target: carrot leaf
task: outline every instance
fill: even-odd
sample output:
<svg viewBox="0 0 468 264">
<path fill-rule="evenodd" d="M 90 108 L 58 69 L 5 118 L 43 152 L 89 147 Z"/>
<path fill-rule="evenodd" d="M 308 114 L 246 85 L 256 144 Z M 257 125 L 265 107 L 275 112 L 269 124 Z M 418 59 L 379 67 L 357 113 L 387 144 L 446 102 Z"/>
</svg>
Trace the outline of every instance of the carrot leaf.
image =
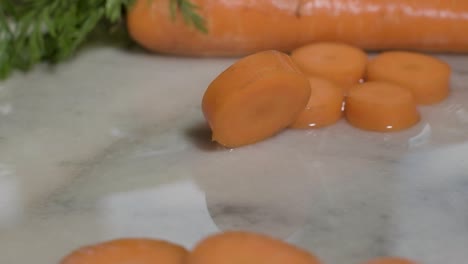
<svg viewBox="0 0 468 264">
<path fill-rule="evenodd" d="M 0 0 L 0 80 L 5 79 L 15 70 L 27 71 L 37 64 L 43 62 L 53 64 L 61 62 L 73 56 L 81 45 L 88 41 L 93 32 L 102 37 L 111 36 L 117 38 L 122 37 L 127 40 L 131 40 L 124 25 L 124 17 L 125 13 L 135 0 Z M 181 13 L 184 21 L 202 32 L 207 32 L 204 19 L 198 13 L 198 7 L 189 0 L 170 0 L 170 10 L 172 18 L 175 19 L 177 11 Z"/>
<path fill-rule="evenodd" d="M 198 30 L 204 33 L 208 32 L 206 25 L 206 21 L 204 19 L 199 13 L 199 6 L 193 3 L 189 0 L 170 0 L 170 6 L 171 16 L 174 21 L 178 9 L 181 13 L 183 18 L 186 24 L 194 26 Z"/>
<path fill-rule="evenodd" d="M 0 80 L 8 77 L 12 71 L 17 69 L 25 71 L 37 64 L 43 62 L 56 63 L 71 57 L 75 52 L 88 38 L 93 31 L 100 25 L 107 26 L 120 23 L 123 18 L 123 11 L 130 6 L 133 0 L 76 0 L 72 1 L 56 0 L 0 0 Z"/>
</svg>

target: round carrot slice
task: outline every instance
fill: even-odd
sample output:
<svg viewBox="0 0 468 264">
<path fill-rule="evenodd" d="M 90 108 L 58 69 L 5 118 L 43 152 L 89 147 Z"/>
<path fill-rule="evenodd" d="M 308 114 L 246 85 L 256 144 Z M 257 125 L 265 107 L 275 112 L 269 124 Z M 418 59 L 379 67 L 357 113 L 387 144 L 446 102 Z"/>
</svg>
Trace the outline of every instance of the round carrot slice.
<svg viewBox="0 0 468 264">
<path fill-rule="evenodd" d="M 250 232 L 232 231 L 225 232 L 213 235 L 199 242 L 189 255 L 186 262 L 188 264 L 230 264 L 234 263 L 251 264 L 282 264 L 286 263 L 303 264 L 319 264 L 320 262 L 318 258 L 312 254 L 287 243 L 268 236 Z"/>
<path fill-rule="evenodd" d="M 366 264 L 419 264 L 415 262 L 404 258 L 396 257 L 381 257 L 383 258 L 379 258 L 371 260 L 365 263 Z"/>
<path fill-rule="evenodd" d="M 253 54 L 242 59 L 232 65 L 218 76 L 208 87 L 202 99 L 202 108 L 204 115 L 212 130 L 212 139 L 227 147 L 237 147 L 258 142 L 272 136 L 290 125 L 305 107 L 310 95 L 310 88 L 308 80 L 296 67 L 288 55 L 277 51 L 270 50 Z"/>
<path fill-rule="evenodd" d="M 409 90 L 394 84 L 382 82 L 369 82 L 355 86 L 350 89 L 345 105 L 345 115 L 349 123 L 357 127 L 365 130 L 380 131 L 396 131 L 411 127 L 420 121 L 420 116 L 413 96 Z"/>
<path fill-rule="evenodd" d="M 309 75 L 322 77 L 334 81 L 343 88 L 345 92 L 351 86 L 359 83 L 364 76 L 368 59 L 366 53 L 362 50 L 356 47 L 342 43 L 326 42 L 321 42 L 304 46 L 294 50 L 291 54 L 292 59 L 305 74 Z"/>
<path fill-rule="evenodd" d="M 71 253 L 60 262 L 62 264 L 126 264 L 130 263 L 147 264 L 152 264 L 156 263 L 165 264 L 182 264 L 188 253 L 186 249 L 178 245 L 165 241 L 137 238 L 128 238 L 126 239 L 118 239 L 105 242 L 80 248 Z"/>
<path fill-rule="evenodd" d="M 412 52 L 396 51 L 384 52 L 377 56 L 369 62 L 366 77 L 367 81 L 384 81 L 391 82 L 410 89 L 415 97 L 417 103 L 425 105 L 433 104 L 441 101 L 447 97 L 449 92 L 451 69 L 449 65 L 441 60 L 431 56 Z"/>
<path fill-rule="evenodd" d="M 293 128 L 317 128 L 327 126 L 337 122 L 342 116 L 342 109 L 344 97 L 341 89 L 332 82 L 322 78 L 314 77 L 309 77 L 311 93 L 308 103 L 306 107 L 291 126 Z"/>
</svg>

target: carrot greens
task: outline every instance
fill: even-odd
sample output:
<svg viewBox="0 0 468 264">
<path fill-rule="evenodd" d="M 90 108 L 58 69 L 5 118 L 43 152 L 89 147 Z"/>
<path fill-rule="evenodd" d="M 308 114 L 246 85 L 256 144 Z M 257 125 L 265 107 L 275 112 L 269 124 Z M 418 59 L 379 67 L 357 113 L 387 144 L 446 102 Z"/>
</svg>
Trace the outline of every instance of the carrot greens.
<svg viewBox="0 0 468 264">
<path fill-rule="evenodd" d="M 124 23 L 126 10 L 130 8 L 134 0 L 0 0 L 0 79 L 5 79 L 15 70 L 26 71 L 38 63 L 45 62 L 54 64 L 70 58 L 77 50 L 83 44 L 89 39 L 92 33 L 98 31 L 100 35 L 116 35 L 128 37 Z M 171 13 L 181 12 L 184 22 L 205 33 L 206 29 L 203 18 L 197 12 L 198 7 L 189 0 L 166 0 L 170 2 Z"/>
</svg>

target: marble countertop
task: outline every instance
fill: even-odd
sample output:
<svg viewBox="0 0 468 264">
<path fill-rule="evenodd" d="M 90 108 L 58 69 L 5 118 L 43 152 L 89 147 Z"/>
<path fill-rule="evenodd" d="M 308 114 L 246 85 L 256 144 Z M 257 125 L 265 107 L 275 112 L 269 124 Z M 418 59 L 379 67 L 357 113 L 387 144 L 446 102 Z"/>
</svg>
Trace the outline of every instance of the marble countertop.
<svg viewBox="0 0 468 264">
<path fill-rule="evenodd" d="M 440 56 L 453 66 L 452 93 L 446 101 L 431 107 L 420 107 L 424 118 L 418 125 L 404 132 L 387 134 L 359 131 L 343 121 L 329 128 L 305 131 L 287 131 L 262 143 L 231 151 L 221 149 L 211 143 L 200 109 L 201 96 L 210 81 L 234 60 L 230 59 L 194 59 L 151 56 L 108 48 L 98 48 L 82 52 L 78 58 L 55 69 L 38 68 L 29 74 L 18 74 L 0 85 L 0 264 L 35 263 L 40 264 L 56 263 L 65 254 L 81 245 L 126 236 L 163 238 L 191 247 L 202 237 L 221 230 L 242 229 L 262 232 L 285 240 L 312 251 L 329 264 L 356 264 L 373 256 L 396 255 L 412 258 L 424 264 L 459 264 L 468 261 L 468 56 Z"/>
</svg>

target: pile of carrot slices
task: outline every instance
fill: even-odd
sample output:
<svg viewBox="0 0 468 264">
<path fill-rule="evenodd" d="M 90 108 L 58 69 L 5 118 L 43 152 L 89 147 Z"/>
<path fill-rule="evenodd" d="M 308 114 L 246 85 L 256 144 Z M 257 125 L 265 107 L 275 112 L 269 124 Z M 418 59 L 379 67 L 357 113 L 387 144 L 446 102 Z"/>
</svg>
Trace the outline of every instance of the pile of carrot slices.
<svg viewBox="0 0 468 264">
<path fill-rule="evenodd" d="M 107 241 L 82 247 L 70 253 L 61 260 L 60 264 L 127 264 L 131 263 L 146 264 L 229 264 L 237 263 L 248 264 L 321 264 L 324 263 L 313 253 L 278 239 L 262 234 L 244 231 L 227 231 L 211 235 L 199 241 L 191 251 L 177 244 L 164 240 L 141 238 L 126 238 Z M 382 257 L 368 261 L 363 264 L 418 264 L 411 260 L 399 257 Z"/>
<path fill-rule="evenodd" d="M 233 148 L 251 144 L 264 140 L 287 128 L 303 129 L 318 128 L 332 125 L 344 117 L 352 126 L 364 130 L 378 132 L 398 131 L 412 127 L 422 119 L 417 105 L 432 105 L 442 101 L 449 96 L 451 69 L 448 64 L 434 56 L 408 51 L 385 51 L 370 59 L 364 50 L 344 43 L 328 42 L 320 42 L 301 47 L 287 54 L 274 50 L 269 50 L 255 53 L 240 59 L 215 78 L 207 88 L 202 100 L 202 111 L 212 131 L 212 140 L 226 147 Z"/>
</svg>

